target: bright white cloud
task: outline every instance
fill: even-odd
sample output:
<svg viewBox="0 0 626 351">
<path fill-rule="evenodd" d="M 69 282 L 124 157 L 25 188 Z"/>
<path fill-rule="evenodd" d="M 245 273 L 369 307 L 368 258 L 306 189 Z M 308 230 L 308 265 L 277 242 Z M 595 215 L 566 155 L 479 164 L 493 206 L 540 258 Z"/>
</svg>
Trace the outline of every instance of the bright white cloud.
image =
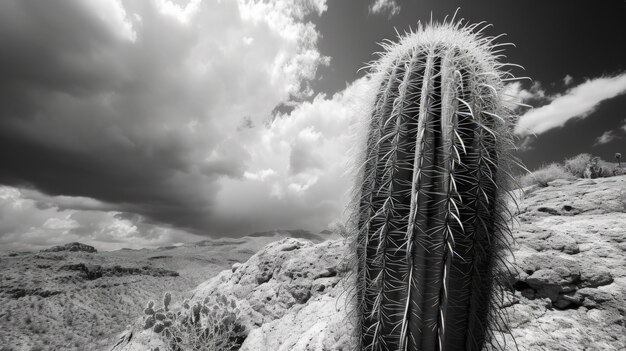
<svg viewBox="0 0 626 351">
<path fill-rule="evenodd" d="M 310 101 L 297 106 L 291 113 L 278 115 L 270 126 L 244 130 L 240 139 L 251 156 L 248 164 L 249 174 L 241 179 L 225 178 L 220 181 L 221 189 L 212 218 L 216 225 L 226 227 L 240 224 L 240 232 L 272 229 L 276 223 L 281 223 L 281 228 L 302 228 L 316 230 L 322 229 L 342 215 L 348 200 L 348 191 L 352 185 L 349 170 L 359 148 L 357 135 L 361 129 L 362 121 L 367 118 L 366 108 L 371 93 L 369 81 L 363 78 L 356 81 L 340 92 L 331 97 L 321 94 Z M 272 170 L 271 175 L 264 178 L 265 182 L 258 182 L 262 175 L 254 170 Z"/>
<path fill-rule="evenodd" d="M 545 91 L 542 87 L 540 82 L 536 81 L 532 84 L 530 89 L 524 89 L 520 81 L 516 81 L 511 83 L 506 84 L 503 94 L 503 100 L 508 107 L 514 110 L 518 109 L 520 105 L 529 101 L 548 100 L 551 98 L 546 95 Z"/>
<path fill-rule="evenodd" d="M 574 118 L 585 118 L 594 111 L 598 104 L 605 100 L 615 97 L 626 92 L 626 72 L 614 77 L 603 77 L 590 80 L 572 88 L 564 94 L 553 99 L 549 104 L 529 111 L 520 117 L 518 124 L 516 128 L 516 133 L 523 135 L 527 135 L 532 133 L 539 134 L 551 129 L 561 127 L 568 121 Z"/>
<path fill-rule="evenodd" d="M 369 7 L 369 12 L 372 14 L 386 14 L 390 18 L 400 13 L 401 8 L 395 0 L 375 0 Z"/>
<path fill-rule="evenodd" d="M 198 11 L 201 0 L 192 0 L 183 6 L 180 5 L 168 0 L 156 0 L 156 5 L 160 13 L 170 16 L 176 19 L 182 23 L 188 23 L 193 15 Z"/>
<path fill-rule="evenodd" d="M 269 168 L 267 169 L 261 170 L 257 172 L 247 172 L 249 171 L 244 172 L 244 178 L 246 179 L 264 181 L 265 179 L 274 175 L 276 175 L 276 173 L 273 169 Z"/>
<path fill-rule="evenodd" d="M 597 138 L 596 138 L 595 142 L 593 146 L 596 146 L 605 144 L 609 143 L 619 137 L 617 135 L 614 131 L 610 130 L 612 131 L 605 131 L 602 135 Z"/>
</svg>

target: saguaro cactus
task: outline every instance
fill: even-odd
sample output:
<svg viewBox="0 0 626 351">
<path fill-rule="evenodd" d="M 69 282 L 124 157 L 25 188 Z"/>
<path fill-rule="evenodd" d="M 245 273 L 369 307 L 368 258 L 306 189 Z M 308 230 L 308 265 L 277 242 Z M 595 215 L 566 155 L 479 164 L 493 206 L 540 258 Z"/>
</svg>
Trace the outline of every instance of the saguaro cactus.
<svg viewBox="0 0 626 351">
<path fill-rule="evenodd" d="M 480 350 L 489 340 L 494 310 L 490 309 L 497 264 L 502 247 L 507 246 L 508 220 L 504 189 L 511 159 L 506 150 L 513 149 L 511 132 L 513 117 L 505 96 L 505 81 L 517 79 L 503 69 L 507 64 L 499 63 L 497 38 L 481 36 L 484 25 L 464 25 L 451 23 L 420 25 L 416 31 L 401 36 L 398 44 L 386 43 L 380 59 L 372 64 L 371 79 L 379 86 L 372 109 L 360 176 L 357 187 L 356 214 L 357 231 L 356 254 L 358 260 L 356 289 L 359 348 L 363 350 Z"/>
</svg>

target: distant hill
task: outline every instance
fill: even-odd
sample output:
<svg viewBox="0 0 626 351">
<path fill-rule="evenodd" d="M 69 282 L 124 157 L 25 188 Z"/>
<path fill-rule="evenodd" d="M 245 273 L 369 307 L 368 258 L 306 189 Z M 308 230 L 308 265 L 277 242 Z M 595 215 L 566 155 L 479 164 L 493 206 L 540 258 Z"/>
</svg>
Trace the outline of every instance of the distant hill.
<svg viewBox="0 0 626 351">
<path fill-rule="evenodd" d="M 108 349 L 109 338 L 113 337 L 136 319 L 148 300 L 161 301 L 164 291 L 170 291 L 177 298 L 202 282 L 237 263 L 244 262 L 263 247 L 276 239 L 272 237 L 219 239 L 152 249 L 133 250 L 128 248 L 115 251 L 98 252 L 94 247 L 78 243 L 71 243 L 46 249 L 39 252 L 0 252 L 0 351 L 54 350 L 83 351 Z"/>
<path fill-rule="evenodd" d="M 98 251 L 92 246 L 88 245 L 77 242 L 73 242 L 63 245 L 56 246 L 46 249 L 40 251 L 42 252 L 61 252 L 65 251 L 74 252 L 80 252 L 95 253 Z"/>
<path fill-rule="evenodd" d="M 247 235 L 250 237 L 283 237 L 300 238 L 310 240 L 316 243 L 319 243 L 328 239 L 320 235 L 313 233 L 307 230 L 299 229 L 293 230 L 277 230 L 261 232 L 257 232 Z"/>
</svg>

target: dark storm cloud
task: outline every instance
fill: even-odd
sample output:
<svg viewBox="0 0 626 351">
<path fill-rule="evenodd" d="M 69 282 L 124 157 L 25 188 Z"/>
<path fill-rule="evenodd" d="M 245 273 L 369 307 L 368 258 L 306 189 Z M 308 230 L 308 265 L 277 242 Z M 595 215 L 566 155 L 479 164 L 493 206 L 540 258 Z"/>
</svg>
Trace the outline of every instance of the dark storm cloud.
<svg viewBox="0 0 626 351">
<path fill-rule="evenodd" d="M 313 11 L 315 7 L 280 14 L 282 27 L 273 27 L 264 19 L 265 11 L 279 11 L 288 8 L 268 9 L 254 2 L 246 4 L 192 1 L 185 7 L 178 7 L 167 1 L 144 2 L 96 1 L 51 1 L 9 0 L 0 3 L 0 162 L 0 184 L 37 189 L 49 195 L 57 209 L 114 210 L 145 216 L 146 220 L 166 223 L 195 232 L 212 232 L 209 215 L 214 207 L 221 177 L 241 179 L 251 156 L 236 136 L 240 115 L 250 116 L 251 124 L 268 117 L 273 108 L 298 92 L 301 82 L 314 77 L 316 67 L 324 60 L 314 49 L 317 36 L 313 26 L 297 23 L 298 16 Z M 51 208 L 52 203 L 36 200 L 36 208 Z M 294 32 L 308 39 L 290 39 Z M 252 57 L 259 66 L 249 64 Z"/>
</svg>

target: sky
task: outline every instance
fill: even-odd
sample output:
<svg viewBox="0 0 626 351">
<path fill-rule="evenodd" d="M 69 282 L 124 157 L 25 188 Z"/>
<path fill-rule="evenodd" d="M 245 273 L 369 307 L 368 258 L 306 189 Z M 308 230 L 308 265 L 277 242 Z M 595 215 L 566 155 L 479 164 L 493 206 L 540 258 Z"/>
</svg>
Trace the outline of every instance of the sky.
<svg viewBox="0 0 626 351">
<path fill-rule="evenodd" d="M 318 232 L 342 220 L 352 182 L 349 170 L 358 146 L 355 142 L 368 100 L 367 63 L 375 59 L 381 43 L 432 19 L 439 22 L 459 9 L 456 18 L 492 24 L 486 35 L 507 34 L 499 40 L 516 44 L 506 48 L 506 60 L 525 67 L 512 72 L 531 79 L 509 83 L 510 93 L 535 108 L 522 110 L 515 131 L 520 138 L 518 156 L 530 170 L 586 151 L 611 161 L 615 152 L 626 153 L 626 1 L 532 1 L 270 0 L 49 0 L 7 0 L 0 2 L 0 166 L 0 248 L 13 250 L 38 249 L 75 240 L 104 250 L 161 246 L 213 237 L 236 237 L 259 231 L 300 228 Z"/>
</svg>

